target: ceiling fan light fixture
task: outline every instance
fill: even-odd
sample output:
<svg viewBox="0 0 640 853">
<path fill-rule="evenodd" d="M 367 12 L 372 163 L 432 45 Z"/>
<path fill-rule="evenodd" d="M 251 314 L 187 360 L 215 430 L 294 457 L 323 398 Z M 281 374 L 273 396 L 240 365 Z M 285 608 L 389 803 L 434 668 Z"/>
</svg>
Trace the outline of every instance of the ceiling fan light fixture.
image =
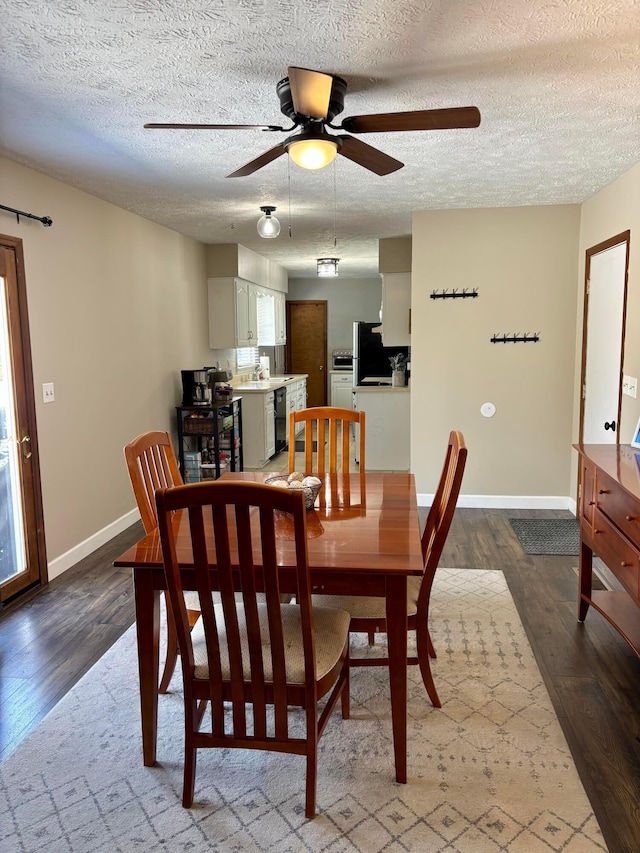
<svg viewBox="0 0 640 853">
<path fill-rule="evenodd" d="M 334 277 L 338 275 L 338 268 L 339 258 L 319 258 L 317 261 L 317 275 L 320 277 Z"/>
<path fill-rule="evenodd" d="M 311 137 L 289 143 L 287 147 L 288 154 L 297 165 L 308 170 L 315 170 L 323 168 L 333 161 L 338 151 L 339 143 L 329 138 L 315 138 Z"/>
<path fill-rule="evenodd" d="M 259 236 L 266 239 L 275 238 L 280 234 L 280 223 L 278 219 L 271 215 L 277 208 L 273 206 L 261 206 L 259 210 L 263 211 L 263 216 L 257 221 L 257 229 Z"/>
</svg>

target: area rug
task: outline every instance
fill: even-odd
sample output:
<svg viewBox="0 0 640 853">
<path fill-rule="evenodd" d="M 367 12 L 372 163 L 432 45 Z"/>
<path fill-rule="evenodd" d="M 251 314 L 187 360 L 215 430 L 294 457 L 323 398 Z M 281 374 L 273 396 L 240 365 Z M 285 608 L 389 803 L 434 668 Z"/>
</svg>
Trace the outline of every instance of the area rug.
<svg viewBox="0 0 640 853">
<path fill-rule="evenodd" d="M 174 676 L 171 694 L 160 697 L 158 766 L 145 769 L 141 757 L 134 628 L 127 632 L 0 767 L 0 849 L 28 853 L 106 853 L 208 851 L 327 851 L 461 853 L 522 853 L 606 851 L 606 847 L 541 678 L 501 571 L 442 569 L 437 574 L 432 603 L 432 634 L 438 653 L 433 672 L 444 707 L 431 707 L 416 667 L 409 667 L 408 728 L 408 784 L 394 782 L 387 670 L 382 667 L 358 668 L 352 672 L 352 719 L 344 722 L 336 711 L 321 740 L 318 774 L 318 816 L 312 821 L 304 819 L 304 758 L 252 751 L 199 751 L 194 809 L 182 809 L 182 712 L 180 675 Z M 385 650 L 382 639 L 370 652 L 363 637 L 360 652 L 378 654 Z"/>
<path fill-rule="evenodd" d="M 559 555 L 576 556 L 579 552 L 579 524 L 576 518 L 556 519 L 531 519 L 509 518 L 510 523 L 525 553 L 531 555 Z"/>
</svg>

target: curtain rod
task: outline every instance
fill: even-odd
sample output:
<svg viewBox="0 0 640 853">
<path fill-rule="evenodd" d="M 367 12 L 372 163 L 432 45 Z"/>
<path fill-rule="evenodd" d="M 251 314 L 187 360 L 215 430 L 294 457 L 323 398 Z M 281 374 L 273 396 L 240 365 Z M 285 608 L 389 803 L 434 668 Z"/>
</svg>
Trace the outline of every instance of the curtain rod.
<svg viewBox="0 0 640 853">
<path fill-rule="evenodd" d="M 47 227 L 52 225 L 52 218 L 45 216 L 41 217 L 28 213 L 9 207 L 0 204 L 0 209 L 7 211 L 16 215 L 18 223 L 20 222 L 20 216 L 29 218 L 40 221 L 43 225 L 43 226 Z"/>
</svg>

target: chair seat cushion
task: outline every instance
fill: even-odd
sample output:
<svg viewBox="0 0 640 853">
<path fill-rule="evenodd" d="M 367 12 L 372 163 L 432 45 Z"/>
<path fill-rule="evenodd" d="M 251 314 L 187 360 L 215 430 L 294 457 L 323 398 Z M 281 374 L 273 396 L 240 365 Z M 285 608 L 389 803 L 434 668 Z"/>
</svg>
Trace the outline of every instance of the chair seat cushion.
<svg viewBox="0 0 640 853">
<path fill-rule="evenodd" d="M 320 679 L 334 667 L 344 649 L 349 633 L 350 613 L 333 607 L 313 607 L 316 666 L 316 680 Z M 304 684 L 305 678 L 300 609 L 296 604 L 281 604 L 285 653 L 286 678 L 289 684 Z M 208 679 L 208 664 L 203 621 L 201 617 L 194 627 L 191 636 L 193 646 L 196 678 Z M 273 676 L 268 629 L 266 604 L 258 604 L 258 612 L 261 628 L 264 673 L 267 683 L 272 681 Z M 222 605 L 216 603 L 214 610 L 220 640 L 223 680 L 230 680 L 226 633 Z M 243 659 L 245 680 L 250 680 L 249 656 L 244 608 L 240 603 L 237 608 Z"/>
<path fill-rule="evenodd" d="M 317 607 L 334 607 L 348 611 L 353 619 L 370 619 L 378 621 L 386 619 L 386 607 L 385 598 L 381 597 L 353 596 L 327 595 L 313 595 L 312 600 L 315 614 Z M 417 605 L 422 577 L 409 576 L 407 580 L 407 608 L 409 618 L 417 613 Z"/>
</svg>

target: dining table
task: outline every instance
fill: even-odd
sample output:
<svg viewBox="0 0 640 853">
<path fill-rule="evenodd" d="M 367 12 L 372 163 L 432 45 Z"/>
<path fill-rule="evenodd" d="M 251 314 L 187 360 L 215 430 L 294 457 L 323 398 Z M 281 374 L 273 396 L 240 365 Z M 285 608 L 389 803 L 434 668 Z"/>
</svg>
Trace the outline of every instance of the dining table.
<svg viewBox="0 0 640 853">
<path fill-rule="evenodd" d="M 396 782 L 407 782 L 407 578 L 424 573 L 415 482 L 412 473 L 325 473 L 314 506 L 306 515 L 308 561 L 312 593 L 385 597 L 386 603 L 390 698 Z M 156 528 L 114 560 L 115 566 L 132 568 L 134 588 L 144 766 L 153 766 L 156 761 L 160 619 L 160 593 L 166 586 L 159 532 Z M 284 518 L 276 537 L 281 592 L 294 592 L 295 545 L 291 529 Z M 177 513 L 172 521 L 177 531 L 177 551 L 184 590 L 195 588 L 187 513 Z M 273 471 L 225 472 L 220 479 L 262 483 L 274 477 Z M 255 582 L 259 585 L 259 565 Z"/>
</svg>

